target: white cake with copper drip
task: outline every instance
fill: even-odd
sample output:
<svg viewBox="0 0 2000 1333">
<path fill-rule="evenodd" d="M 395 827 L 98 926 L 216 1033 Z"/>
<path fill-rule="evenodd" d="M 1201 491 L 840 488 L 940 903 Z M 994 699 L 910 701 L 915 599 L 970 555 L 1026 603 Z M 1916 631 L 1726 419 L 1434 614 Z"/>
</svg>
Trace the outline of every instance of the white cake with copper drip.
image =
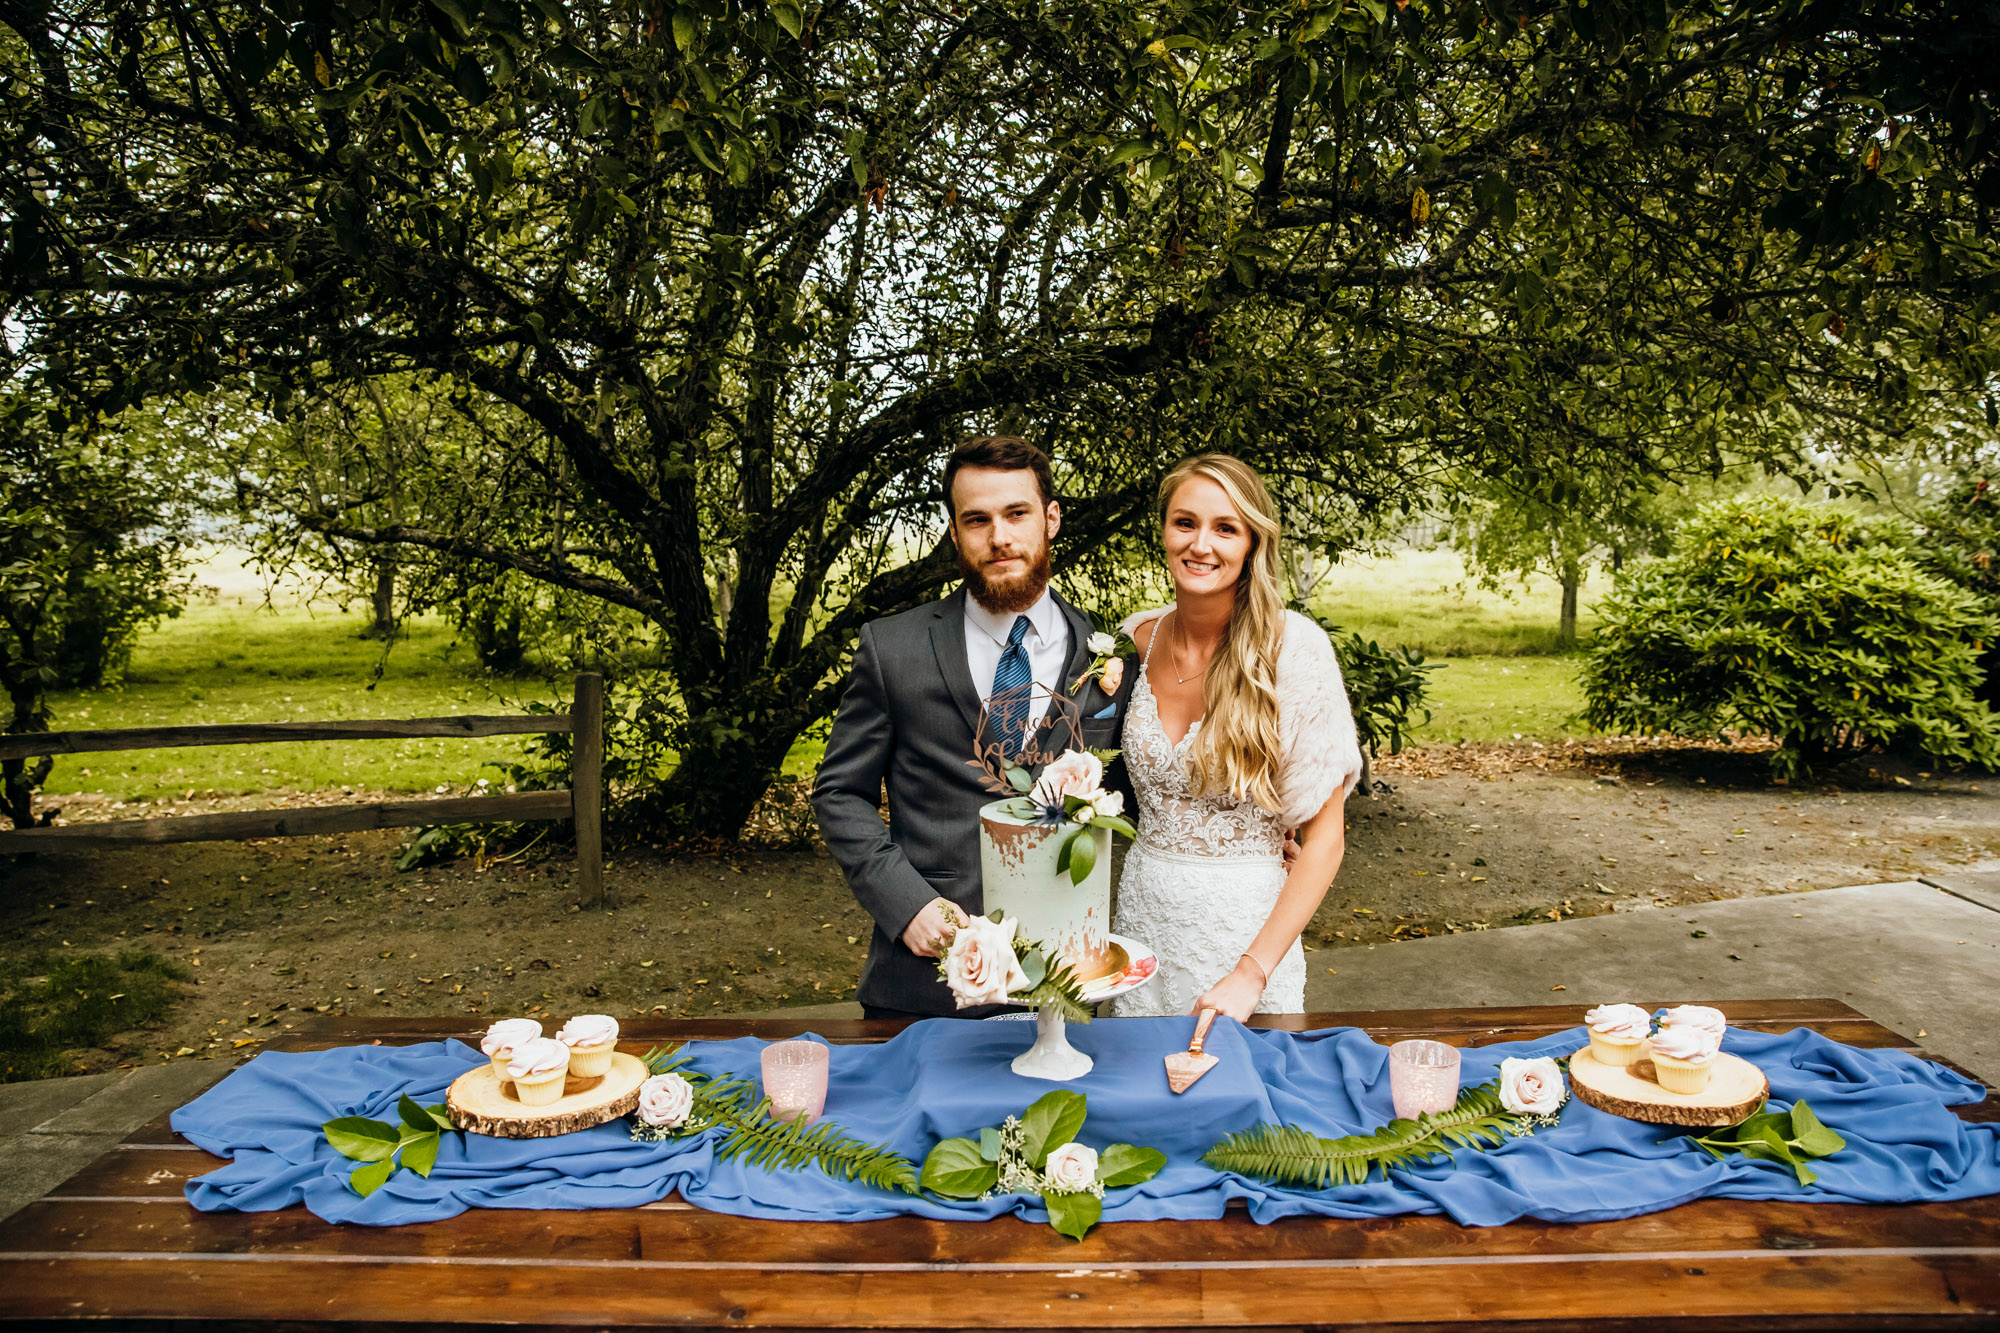
<svg viewBox="0 0 2000 1333">
<path fill-rule="evenodd" d="M 1110 829 L 1095 826 L 1085 831 L 1096 852 L 1091 871 L 1081 884 L 1074 883 L 1070 871 L 1056 869 L 1061 847 L 1077 831 L 1074 823 L 1048 825 L 1007 812 L 1008 801 L 998 801 L 982 807 L 980 845 L 984 910 L 1018 923 L 1018 938 L 1039 942 L 1063 959 L 1085 985 L 1121 971 L 1123 960 L 1110 941 Z"/>
</svg>

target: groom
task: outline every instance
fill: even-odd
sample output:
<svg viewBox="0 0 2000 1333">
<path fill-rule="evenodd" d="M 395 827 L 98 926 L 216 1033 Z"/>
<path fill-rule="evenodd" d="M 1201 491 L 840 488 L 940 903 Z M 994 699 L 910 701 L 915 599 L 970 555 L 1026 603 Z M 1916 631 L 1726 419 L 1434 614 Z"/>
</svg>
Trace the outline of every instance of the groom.
<svg viewBox="0 0 2000 1333">
<path fill-rule="evenodd" d="M 813 793 L 820 830 L 856 897 L 876 922 L 857 993 L 867 1018 L 981 1017 L 995 1008 L 955 1010 L 950 992 L 937 975 L 936 959 L 958 919 L 983 912 L 978 809 L 996 798 L 982 786 L 972 761 L 981 710 L 993 698 L 994 734 L 1029 735 L 1031 748 L 1047 753 L 1117 745 L 1130 671 L 1116 699 L 1103 693 L 1094 677 L 1073 699 L 1082 734 L 1058 721 L 1065 709 L 1050 710 L 1049 689 L 1065 693 L 1092 664 L 1090 618 L 1050 591 L 1049 545 L 1061 524 L 1046 454 L 1015 436 L 984 436 L 961 443 L 945 464 L 943 483 L 952 540 L 966 581 L 944 599 L 864 625 Z M 886 780 L 890 820 L 885 828 L 877 809 Z"/>
</svg>

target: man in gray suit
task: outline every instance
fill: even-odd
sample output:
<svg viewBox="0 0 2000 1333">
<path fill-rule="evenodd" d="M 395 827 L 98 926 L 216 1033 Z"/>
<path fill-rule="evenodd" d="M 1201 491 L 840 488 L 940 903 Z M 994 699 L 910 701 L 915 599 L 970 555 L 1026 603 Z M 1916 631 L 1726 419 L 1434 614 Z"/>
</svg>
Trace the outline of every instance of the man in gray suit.
<svg viewBox="0 0 2000 1333">
<path fill-rule="evenodd" d="M 1092 620 L 1049 590 L 1049 544 L 1061 524 L 1046 455 L 1018 437 L 988 436 L 966 441 L 946 461 L 944 488 L 964 585 L 944 599 L 864 625 L 813 793 L 821 832 L 857 898 L 875 922 L 857 996 L 869 1018 L 981 1017 L 997 1008 L 956 1010 L 935 962 L 957 919 L 983 912 L 978 809 L 994 799 L 970 764 L 983 708 L 993 705 L 986 736 L 1026 737 L 1025 748 L 1046 754 L 1116 745 L 1130 670 L 1117 698 L 1105 695 L 1092 678 L 1068 705 L 1049 706 L 1048 690 L 1064 693 L 1091 664 Z M 886 780 L 890 820 L 885 828 L 877 809 Z"/>
</svg>

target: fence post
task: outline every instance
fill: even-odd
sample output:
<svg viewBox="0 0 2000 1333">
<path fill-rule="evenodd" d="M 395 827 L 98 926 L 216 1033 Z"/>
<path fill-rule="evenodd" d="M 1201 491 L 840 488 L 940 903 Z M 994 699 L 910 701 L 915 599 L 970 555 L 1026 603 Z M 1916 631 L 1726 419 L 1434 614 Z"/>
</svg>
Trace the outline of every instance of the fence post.
<svg viewBox="0 0 2000 1333">
<path fill-rule="evenodd" d="M 597 907 L 604 904 L 602 845 L 603 679 L 599 673 L 584 673 L 577 675 L 572 713 L 573 745 L 572 808 L 580 886 L 585 899 Z"/>
</svg>

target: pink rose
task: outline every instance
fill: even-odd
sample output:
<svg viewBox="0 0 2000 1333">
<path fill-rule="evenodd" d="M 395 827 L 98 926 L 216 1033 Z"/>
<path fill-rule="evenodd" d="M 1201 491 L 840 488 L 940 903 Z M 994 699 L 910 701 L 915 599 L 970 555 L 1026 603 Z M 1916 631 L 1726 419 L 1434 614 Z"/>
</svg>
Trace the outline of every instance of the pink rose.
<svg viewBox="0 0 2000 1333">
<path fill-rule="evenodd" d="M 1050 1190 L 1063 1193 L 1080 1193 L 1088 1191 L 1097 1179 L 1098 1151 L 1077 1142 L 1071 1142 L 1051 1150 L 1048 1156 L 1044 1173 Z"/>
<path fill-rule="evenodd" d="M 1503 1058 L 1499 1073 L 1499 1099 L 1505 1109 L 1516 1114 L 1539 1115 L 1551 1113 L 1562 1104 L 1564 1097 L 1563 1078 L 1556 1061 L 1551 1057 L 1528 1058 Z"/>
<path fill-rule="evenodd" d="M 1086 752 L 1070 750 L 1046 766 L 1031 791 L 1031 799 L 1043 806 L 1062 806 L 1065 796 L 1082 796 L 1102 787 L 1103 765 L 1095 756 Z"/>
<path fill-rule="evenodd" d="M 662 1128 L 677 1128 L 685 1122 L 692 1108 L 693 1096 L 692 1086 L 681 1074 L 672 1072 L 650 1077 L 641 1085 L 637 1110 L 640 1119 L 647 1125 Z"/>
<path fill-rule="evenodd" d="M 985 916 L 975 916 L 957 929 L 945 958 L 946 979 L 958 1008 L 1005 1003 L 1013 990 L 1028 986 L 1013 945 L 1016 929 L 1014 921 L 996 922 Z"/>
<path fill-rule="evenodd" d="M 1100 688 L 1108 695 L 1115 695 L 1122 684 L 1125 664 L 1123 657 L 1113 657 L 1104 666 L 1099 678 Z"/>
</svg>

